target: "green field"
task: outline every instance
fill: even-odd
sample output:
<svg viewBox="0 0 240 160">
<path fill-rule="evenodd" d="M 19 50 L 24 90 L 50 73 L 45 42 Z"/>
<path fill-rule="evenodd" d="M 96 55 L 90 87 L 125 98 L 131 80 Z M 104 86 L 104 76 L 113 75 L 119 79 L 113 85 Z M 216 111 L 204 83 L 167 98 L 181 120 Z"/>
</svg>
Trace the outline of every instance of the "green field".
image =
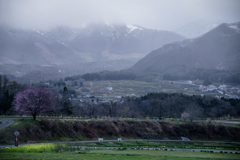
<svg viewBox="0 0 240 160">
<path fill-rule="evenodd" d="M 15 160 L 24 160 L 28 159 L 35 160 L 49 160 L 47 159 L 56 160 L 67 160 L 71 159 L 92 160 L 127 160 L 125 159 L 134 160 L 157 160 L 161 159 L 166 160 L 204 160 L 209 159 L 214 160 L 229 159 L 227 160 L 235 159 L 239 159 L 239 154 L 219 153 L 214 153 L 194 152 L 172 151 L 165 151 L 137 150 L 89 150 L 87 151 L 75 151 L 59 153 L 46 153 L 48 152 L 42 153 L 1 153 L 0 160 L 4 159 L 4 160 L 8 159 Z"/>
<path fill-rule="evenodd" d="M 127 159 L 134 160 L 148 160 L 146 159 L 153 160 L 161 159 L 170 160 L 202 160 L 209 159 L 213 160 L 228 159 L 228 160 L 235 159 L 239 159 L 239 153 L 235 152 L 215 152 L 210 149 L 204 152 L 186 151 L 176 151 L 164 149 L 144 150 L 138 146 L 144 145 L 144 147 L 148 147 L 145 145 L 151 145 L 149 146 L 154 147 L 160 143 L 150 142 L 132 141 L 134 142 L 116 142 L 115 145 L 120 146 L 128 146 L 131 144 L 138 147 L 138 148 L 127 149 L 126 147 L 113 149 L 108 148 L 104 149 L 98 149 L 94 147 L 96 149 L 85 149 L 79 146 L 74 148 L 72 144 L 47 144 L 27 145 L 19 147 L 13 147 L 2 149 L 0 149 L 0 159 L 7 160 L 5 159 L 22 160 L 28 159 L 35 160 L 45 160 L 49 159 L 62 160 L 74 159 L 95 160 L 101 159 L 106 160 L 123 160 Z M 111 143 L 97 143 L 100 145 L 105 146 Z M 91 146 L 95 143 L 91 143 L 93 144 L 89 146 Z M 166 146 L 168 144 L 163 144 Z"/>
<path fill-rule="evenodd" d="M 96 143 L 92 143 L 76 144 L 74 145 L 78 145 L 92 147 L 126 147 L 133 148 L 131 147 L 138 148 L 174 148 L 193 149 L 209 149 L 228 150 L 240 150 L 240 146 L 239 144 L 213 143 L 195 142 L 188 141 L 178 142 L 156 142 L 138 141 L 124 141 L 122 142 L 114 142 Z"/>
</svg>

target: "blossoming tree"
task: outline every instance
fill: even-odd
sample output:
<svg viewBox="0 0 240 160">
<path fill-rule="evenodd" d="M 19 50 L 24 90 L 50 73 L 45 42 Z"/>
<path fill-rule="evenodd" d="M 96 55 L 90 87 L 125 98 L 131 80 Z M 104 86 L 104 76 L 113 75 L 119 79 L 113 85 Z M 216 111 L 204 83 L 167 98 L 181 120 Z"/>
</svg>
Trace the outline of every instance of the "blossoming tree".
<svg viewBox="0 0 240 160">
<path fill-rule="evenodd" d="M 50 111 L 54 109 L 54 100 L 52 96 L 51 95 L 50 91 L 40 88 L 31 88 L 24 90 L 17 93 L 15 97 L 13 102 L 14 108 L 17 112 L 28 114 L 33 116 L 33 119 L 36 120 L 36 117 L 38 114 Z"/>
</svg>

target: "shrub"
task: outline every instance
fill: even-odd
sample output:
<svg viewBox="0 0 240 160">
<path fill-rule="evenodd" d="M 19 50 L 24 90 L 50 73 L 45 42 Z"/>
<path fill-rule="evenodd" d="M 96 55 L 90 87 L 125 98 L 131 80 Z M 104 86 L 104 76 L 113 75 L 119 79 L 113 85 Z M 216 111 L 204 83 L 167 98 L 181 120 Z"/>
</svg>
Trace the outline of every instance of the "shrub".
<svg viewBox="0 0 240 160">
<path fill-rule="evenodd" d="M 0 150 L 0 152 L 5 152 L 9 153 L 14 152 L 20 152 L 18 153 L 29 152 L 39 153 L 46 152 L 55 152 L 53 151 L 59 152 L 61 150 L 66 150 L 67 148 L 66 144 L 59 145 L 53 144 L 41 144 L 39 145 L 27 145 L 19 147 L 12 147 L 10 148 L 8 147 Z"/>
</svg>

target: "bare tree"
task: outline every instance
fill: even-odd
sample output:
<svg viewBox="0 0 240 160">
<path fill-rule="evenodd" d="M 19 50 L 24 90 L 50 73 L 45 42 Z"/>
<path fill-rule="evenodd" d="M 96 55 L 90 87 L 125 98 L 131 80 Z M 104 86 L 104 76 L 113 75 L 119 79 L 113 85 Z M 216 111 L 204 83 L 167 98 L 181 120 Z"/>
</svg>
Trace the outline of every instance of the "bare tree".
<svg viewBox="0 0 240 160">
<path fill-rule="evenodd" d="M 197 105 L 193 103 L 192 103 L 188 105 L 187 104 L 185 112 L 189 114 L 189 118 L 191 121 L 192 123 L 193 119 L 200 117 L 201 113 L 202 113 L 202 109 Z"/>
<path fill-rule="evenodd" d="M 176 106 L 177 102 L 178 98 L 179 100 L 179 96 L 177 95 L 171 95 L 167 97 L 166 102 L 167 110 L 169 118 L 170 117 L 175 117 L 176 116 L 175 111 L 175 109 L 177 105 Z"/>
</svg>

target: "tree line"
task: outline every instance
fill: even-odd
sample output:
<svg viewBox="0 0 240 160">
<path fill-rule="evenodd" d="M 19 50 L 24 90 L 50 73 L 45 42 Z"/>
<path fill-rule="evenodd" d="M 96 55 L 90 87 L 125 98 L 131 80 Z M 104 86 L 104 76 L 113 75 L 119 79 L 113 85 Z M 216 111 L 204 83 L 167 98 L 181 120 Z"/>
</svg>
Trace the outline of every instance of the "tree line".
<svg viewBox="0 0 240 160">
<path fill-rule="evenodd" d="M 29 114 L 33 116 L 33 118 L 40 114 L 65 115 L 96 117 L 100 117 L 104 116 L 111 117 L 129 117 L 133 118 L 150 117 L 159 117 L 182 118 L 187 118 L 191 119 L 208 117 L 215 118 L 227 116 L 231 116 L 235 117 L 240 116 L 240 100 L 236 99 L 227 99 L 223 98 L 219 99 L 213 97 L 196 95 L 191 96 L 180 93 L 150 93 L 141 97 L 126 97 L 116 102 L 110 101 L 111 102 L 101 103 L 71 101 L 67 87 L 63 87 L 61 96 L 60 94 L 51 92 L 47 89 L 43 88 L 31 88 L 13 81 L 9 81 L 7 77 L 0 75 L 0 115 L 13 114 Z"/>
<path fill-rule="evenodd" d="M 0 115 L 12 114 L 13 110 L 12 105 L 13 100 L 16 94 L 17 93 L 22 90 L 26 89 L 27 87 L 26 85 L 20 84 L 15 81 L 9 81 L 9 80 L 6 75 L 0 75 Z"/>
<path fill-rule="evenodd" d="M 178 93 L 171 93 L 173 94 L 165 93 L 150 93 L 146 95 L 139 98 L 127 98 L 125 102 L 125 106 L 128 106 L 128 116 L 132 117 L 139 116 L 162 117 L 180 118 L 184 112 L 189 114 L 189 118 L 200 118 L 200 117 L 204 118 L 208 117 L 215 118 L 226 116 L 234 116 L 236 117 L 240 115 L 240 100 L 234 99 L 224 99 L 226 98 L 218 99 L 213 97 L 196 95 L 190 96 L 184 94 Z"/>
<path fill-rule="evenodd" d="M 107 71 L 101 71 L 103 72 L 94 73 L 90 73 L 84 74 L 83 73 L 82 78 L 88 81 L 97 80 L 136 80 L 137 78 L 136 74 L 130 72 L 124 71 L 111 71 L 113 72 Z"/>
<path fill-rule="evenodd" d="M 213 69 L 195 68 L 194 68 L 185 71 L 181 73 L 164 73 L 162 77 L 164 81 L 165 80 L 192 80 L 201 79 L 203 80 L 208 79 L 213 82 L 232 83 L 234 83 L 239 84 L 240 80 L 240 72 L 236 71 L 229 71 Z"/>
<path fill-rule="evenodd" d="M 234 99 L 224 99 L 226 98 L 218 99 L 213 97 L 207 96 L 201 96 L 197 95 L 189 96 L 184 94 L 178 93 L 171 93 L 173 94 L 165 93 L 150 93 L 146 95 L 141 97 L 126 97 L 119 102 L 111 102 L 95 104 L 93 103 L 87 103 L 77 104 L 73 105 L 73 115 L 77 116 L 98 117 L 106 116 L 109 117 L 128 117 L 133 118 L 154 117 L 183 118 L 188 118 L 192 120 L 196 118 L 217 118 L 226 116 L 239 117 L 240 115 L 240 100 Z"/>
<path fill-rule="evenodd" d="M 65 78 L 65 81 L 69 80 L 72 81 L 80 79 L 83 79 L 87 81 L 102 80 L 136 80 L 145 81 L 166 80 L 194 80 L 198 79 L 203 80 L 209 79 L 211 82 L 232 83 L 238 84 L 240 81 L 240 72 L 234 71 L 229 71 L 213 69 L 195 68 L 193 68 L 189 70 L 186 69 L 181 72 L 174 72 L 176 71 L 171 72 L 165 71 L 164 73 L 158 72 L 160 73 L 139 73 L 131 72 L 126 70 L 118 71 L 104 71 L 93 73 L 88 73 L 81 75 L 70 76 Z"/>
</svg>

